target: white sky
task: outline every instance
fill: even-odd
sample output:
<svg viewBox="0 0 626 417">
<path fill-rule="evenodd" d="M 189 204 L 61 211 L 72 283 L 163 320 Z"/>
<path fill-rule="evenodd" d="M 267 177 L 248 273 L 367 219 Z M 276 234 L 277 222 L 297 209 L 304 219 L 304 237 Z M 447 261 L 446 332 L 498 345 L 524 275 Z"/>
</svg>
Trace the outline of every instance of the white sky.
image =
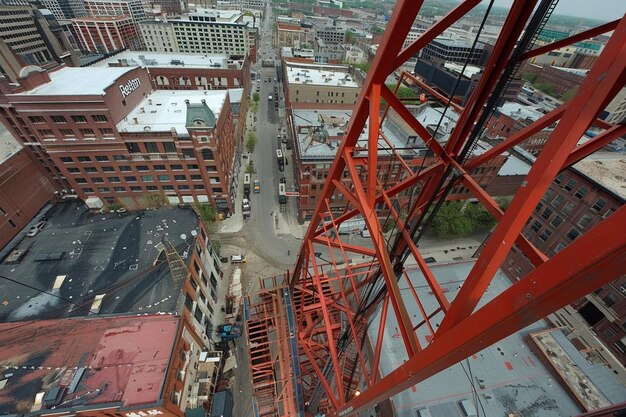
<svg viewBox="0 0 626 417">
<path fill-rule="evenodd" d="M 622 0 L 560 0 L 555 10 L 554 14 L 573 16 L 585 17 L 606 20 L 614 20 L 623 16 L 626 11 L 626 1 Z M 512 0 L 495 0 L 496 6 L 508 7 L 512 4 Z M 482 1 L 486 4 L 488 2 Z"/>
</svg>

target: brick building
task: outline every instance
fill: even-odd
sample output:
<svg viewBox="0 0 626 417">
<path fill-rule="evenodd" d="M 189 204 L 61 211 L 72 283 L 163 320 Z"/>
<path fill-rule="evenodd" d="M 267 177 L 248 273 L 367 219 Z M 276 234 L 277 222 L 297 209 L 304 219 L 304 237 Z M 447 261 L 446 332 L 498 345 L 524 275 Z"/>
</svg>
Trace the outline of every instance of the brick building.
<svg viewBox="0 0 626 417">
<path fill-rule="evenodd" d="M 626 198 L 621 173 L 626 172 L 626 164 L 618 154 L 604 152 L 597 155 L 593 155 L 560 173 L 554 181 L 532 214 L 523 232 L 529 241 L 549 257 L 555 254 L 624 204 Z M 598 337 L 620 362 L 626 365 L 626 276 L 621 278 L 578 301 L 573 305 L 587 321 Z M 535 268 L 514 246 L 501 269 L 512 279 L 520 279 Z"/>
<path fill-rule="evenodd" d="M 146 16 L 143 4 L 141 0 L 84 0 L 85 8 L 90 16 L 124 16 L 131 17 L 135 23 L 145 20 Z"/>
<path fill-rule="evenodd" d="M 318 108 L 322 108 L 326 105 L 334 106 L 339 104 L 354 105 L 361 90 L 360 85 L 353 79 L 348 66 L 298 63 L 283 60 L 283 74 L 285 74 L 285 100 L 288 106 L 306 106 Z"/>
<path fill-rule="evenodd" d="M 82 50 L 91 52 L 102 53 L 109 53 L 126 48 L 137 50 L 142 49 L 143 43 L 137 25 L 131 16 L 98 16 L 96 17 L 88 17 L 73 19 L 73 25 L 77 40 L 80 44 Z"/>
<path fill-rule="evenodd" d="M 65 68 L 52 72 L 33 72 L 22 80 L 22 91 L 15 91 L 5 84 L 1 114 L 3 121 L 19 141 L 37 144 L 29 146 L 60 189 L 72 190 L 81 199 L 107 205 L 119 204 L 131 209 L 154 206 L 154 200 L 146 196 L 157 195 L 171 203 L 207 202 L 225 214 L 234 211 L 233 202 L 236 190 L 237 168 L 235 129 L 229 92 L 225 90 L 155 90 L 148 69 L 140 67 L 121 67 L 117 68 Z"/>
<path fill-rule="evenodd" d="M 294 107 L 291 111 L 288 123 L 294 142 L 294 176 L 300 195 L 298 199 L 298 217 L 300 222 L 309 221 L 318 201 L 337 150 L 347 130 L 347 124 L 350 119 L 352 110 L 351 106 L 337 106 L 333 107 Z M 408 165 L 417 169 L 421 166 L 426 155 L 426 146 L 405 121 L 394 112 L 390 111 L 381 127 L 387 139 L 397 148 Z M 441 143 L 447 141 L 458 116 L 448 111 L 443 127 L 434 133 L 441 116 L 442 109 L 425 106 L 414 106 L 411 110 L 424 126 Z M 382 150 L 389 147 L 382 139 L 379 143 L 380 154 L 377 175 L 381 182 L 389 186 L 405 178 L 406 173 L 397 159 L 389 156 L 389 152 Z M 501 156 L 476 169 L 472 176 L 484 187 L 491 182 L 506 161 L 506 156 Z M 342 213 L 349 202 L 338 196 L 330 201 L 331 211 L 336 214 Z M 456 186 L 452 191 L 450 199 L 466 197 L 468 190 L 461 186 Z M 346 172 L 343 177 L 344 185 L 349 189 L 351 180 Z M 365 147 L 368 140 L 364 135 L 362 142 Z M 477 152 L 483 152 L 482 148 Z"/>
<path fill-rule="evenodd" d="M 486 125 L 484 135 L 487 140 L 493 140 L 497 141 L 503 139 L 527 126 L 544 115 L 533 107 L 514 102 L 505 102 L 499 107 L 493 113 Z M 552 131 L 552 127 L 536 134 L 519 145 L 534 155 L 536 155 L 540 152 Z"/>
<path fill-rule="evenodd" d="M 539 66 L 525 62 L 519 69 L 518 74 L 527 74 L 531 76 L 536 77 L 534 83 L 548 83 L 552 85 L 554 89 L 556 98 L 560 98 L 566 93 L 572 91 L 576 91 L 582 82 L 584 77 L 565 70 L 550 66 Z"/>
<path fill-rule="evenodd" d="M 29 222 L 44 205 L 55 197 L 55 188 L 37 162 L 33 160 L 30 154 L 16 143 L 9 147 L 4 143 L 14 142 L 13 138 L 3 137 L 0 146 L 0 248 L 4 247 L 18 232 L 26 226 Z"/>
<path fill-rule="evenodd" d="M 188 317 L 148 315 L 139 317 L 78 318 L 36 321 L 16 326 L 14 322 L 0 324 L 2 358 L 14 365 L 21 365 L 6 377 L 0 395 L 0 409 L 3 414 L 35 414 L 43 416 L 70 413 L 77 416 L 108 417 L 169 416 L 183 417 L 190 409 L 201 408 L 202 404 L 190 407 L 191 387 L 197 388 L 199 376 L 198 367 L 209 361 L 221 361 L 220 352 L 209 351 L 190 323 Z"/>
<path fill-rule="evenodd" d="M 276 27 L 276 39 L 278 48 L 287 47 L 304 48 L 312 46 L 315 41 L 315 32 L 312 28 L 293 23 L 285 23 L 277 22 Z"/>
</svg>

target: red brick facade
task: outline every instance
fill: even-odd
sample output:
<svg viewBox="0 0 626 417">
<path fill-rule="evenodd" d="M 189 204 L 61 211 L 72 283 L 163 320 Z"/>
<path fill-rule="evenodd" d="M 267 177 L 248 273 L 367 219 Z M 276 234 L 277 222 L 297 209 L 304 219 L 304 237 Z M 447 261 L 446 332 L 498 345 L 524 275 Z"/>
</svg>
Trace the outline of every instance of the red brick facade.
<svg viewBox="0 0 626 417">
<path fill-rule="evenodd" d="M 153 206 L 156 200 L 149 195 L 167 196 L 170 203 L 207 202 L 226 214 L 233 211 L 233 174 L 236 148 L 235 127 L 228 93 L 213 127 L 195 128 L 182 131 L 154 131 L 128 132 L 118 131 L 117 125 L 142 103 L 150 102 L 147 98 L 154 90 L 151 77 L 146 68 L 133 68 L 120 77 L 100 95 L 68 96 L 45 96 L 17 95 L 5 90 L 4 103 L 0 105 L 0 115 L 7 126 L 21 143 L 34 143 L 30 148 L 59 187 L 85 200 L 91 197 L 98 197 L 107 205 L 119 204 L 133 210 Z M 137 78 L 139 86 L 126 97 L 122 96 L 119 86 Z M 200 105 L 198 97 L 192 104 Z M 201 93 L 195 90 L 194 97 Z M 179 69 L 181 76 L 186 73 Z"/>
<path fill-rule="evenodd" d="M 4 247 L 20 230 L 24 228 L 44 205 L 55 197 L 55 187 L 43 172 L 41 167 L 34 161 L 26 150 L 22 149 L 0 164 L 0 248 Z"/>
</svg>

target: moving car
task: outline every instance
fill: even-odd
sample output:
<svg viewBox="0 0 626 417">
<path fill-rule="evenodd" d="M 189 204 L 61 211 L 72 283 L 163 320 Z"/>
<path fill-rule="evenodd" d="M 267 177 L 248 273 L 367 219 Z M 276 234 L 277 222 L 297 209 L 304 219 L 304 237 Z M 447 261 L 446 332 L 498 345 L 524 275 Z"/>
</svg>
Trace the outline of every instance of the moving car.
<svg viewBox="0 0 626 417">
<path fill-rule="evenodd" d="M 44 227 L 46 223 L 45 221 L 41 221 L 39 222 L 30 228 L 27 234 L 28 237 L 33 237 L 37 235 Z"/>
<path fill-rule="evenodd" d="M 246 262 L 245 257 L 244 255 L 232 255 L 230 259 L 231 263 L 242 263 Z"/>
<path fill-rule="evenodd" d="M 273 98 L 270 94 L 268 97 L 269 102 L 270 101 L 274 100 L 273 99 Z"/>
<path fill-rule="evenodd" d="M 255 179 L 253 189 L 254 193 L 260 193 L 260 181 Z"/>
</svg>

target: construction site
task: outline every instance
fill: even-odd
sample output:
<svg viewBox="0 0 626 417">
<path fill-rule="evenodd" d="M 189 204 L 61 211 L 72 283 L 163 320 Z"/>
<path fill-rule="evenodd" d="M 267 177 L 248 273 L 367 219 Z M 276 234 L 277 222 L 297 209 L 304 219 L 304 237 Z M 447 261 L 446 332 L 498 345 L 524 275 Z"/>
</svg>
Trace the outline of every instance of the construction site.
<svg viewBox="0 0 626 417">
<path fill-rule="evenodd" d="M 551 314 L 618 278 L 626 272 L 626 210 L 622 205 L 552 256 L 544 254 L 521 232 L 557 175 L 625 134 L 625 123 L 609 124 L 598 116 L 623 87 L 626 79 L 626 17 L 539 47 L 536 41 L 558 2 L 514 0 L 477 85 L 463 106 L 399 67 L 479 4 L 479 0 L 463 0 L 413 41 L 406 41 L 423 1 L 398 0 L 334 160 L 293 268 L 280 276 L 260 278 L 258 290 L 243 294 L 243 321 L 250 359 L 254 414 L 261 417 L 366 416 L 438 417 L 451 416 L 609 416 L 626 410 L 626 390 L 592 352 L 579 352 L 565 336 L 569 329 L 550 318 Z M 522 63 L 537 56 L 600 35 L 610 37 L 574 97 L 493 146 L 479 146 L 488 122 Z M 462 188 L 469 203 L 482 205 L 497 223 L 472 259 L 434 264 L 425 258 L 420 242 L 441 206 Z M 504 210 L 477 179 L 486 165 L 549 126 L 555 126 L 509 205 Z M 399 88 L 409 85 L 423 101 L 430 101 L 444 109 L 438 125 L 425 127 L 408 107 L 410 99 L 398 97 Z M 412 128 L 418 140 L 401 146 L 387 137 L 382 127 L 390 113 Z M 502 273 L 504 261 L 513 249 L 528 259 L 535 269 L 514 281 Z M 355 244 L 341 229 L 351 222 L 363 223 L 368 233 L 367 245 Z M 440 135 L 445 113 L 457 120 L 448 135 Z M 597 132 L 590 141 L 579 141 L 590 128 Z M 346 203 L 340 214 L 330 206 L 339 200 Z M 399 75 L 395 89 L 386 84 L 393 73 Z M 398 167 L 379 176 L 381 164 Z M 426 152 L 415 152 L 416 141 Z"/>
</svg>

